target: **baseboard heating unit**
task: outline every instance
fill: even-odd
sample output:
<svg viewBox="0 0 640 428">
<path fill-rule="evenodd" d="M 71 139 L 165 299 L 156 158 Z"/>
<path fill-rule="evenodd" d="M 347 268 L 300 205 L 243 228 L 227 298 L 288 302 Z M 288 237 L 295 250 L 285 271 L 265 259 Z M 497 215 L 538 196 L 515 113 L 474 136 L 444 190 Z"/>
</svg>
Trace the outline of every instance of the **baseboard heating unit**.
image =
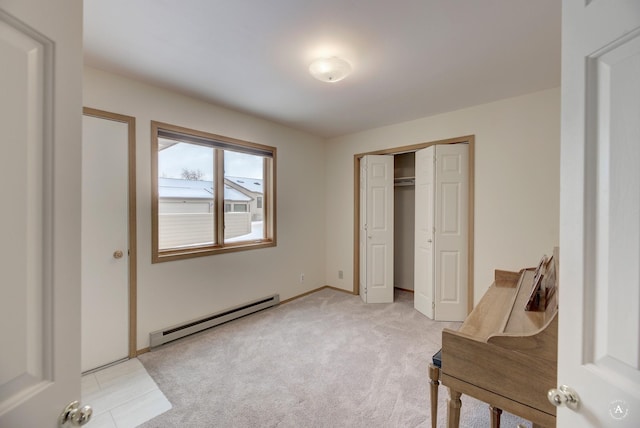
<svg viewBox="0 0 640 428">
<path fill-rule="evenodd" d="M 279 304 L 279 293 L 271 296 L 253 301 L 209 315 L 161 330 L 155 331 L 150 333 L 150 348 L 157 347 L 166 343 L 236 319 L 268 308 Z"/>
</svg>

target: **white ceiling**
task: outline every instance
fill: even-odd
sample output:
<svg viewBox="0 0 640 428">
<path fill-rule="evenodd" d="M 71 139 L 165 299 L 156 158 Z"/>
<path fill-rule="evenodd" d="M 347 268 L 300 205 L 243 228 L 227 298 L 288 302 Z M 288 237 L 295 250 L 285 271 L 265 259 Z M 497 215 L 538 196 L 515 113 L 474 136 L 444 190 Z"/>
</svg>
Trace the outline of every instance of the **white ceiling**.
<svg viewBox="0 0 640 428">
<path fill-rule="evenodd" d="M 87 65 L 150 82 L 217 104 L 325 137 L 331 137 L 449 111 L 560 85 L 560 46 L 561 2 L 557 0 L 130 0 L 84 0 L 84 29 L 85 61 Z M 341 56 L 352 64 L 353 73 L 341 82 L 325 83 L 313 79 L 308 72 L 308 64 L 318 56 Z"/>
</svg>

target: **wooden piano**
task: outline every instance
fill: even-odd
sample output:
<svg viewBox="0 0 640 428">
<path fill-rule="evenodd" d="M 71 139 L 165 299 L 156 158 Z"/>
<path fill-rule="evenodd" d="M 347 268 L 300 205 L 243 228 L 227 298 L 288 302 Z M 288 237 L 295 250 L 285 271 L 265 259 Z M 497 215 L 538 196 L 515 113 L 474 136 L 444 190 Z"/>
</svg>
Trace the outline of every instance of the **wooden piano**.
<svg viewBox="0 0 640 428">
<path fill-rule="evenodd" d="M 496 271 L 495 281 L 462 325 L 458 331 L 444 329 L 442 335 L 442 357 L 441 382 L 449 388 L 448 413 L 448 428 L 457 428 L 459 424 L 461 402 L 460 395 L 465 394 L 490 404 L 492 427 L 499 427 L 502 409 L 532 422 L 534 427 L 555 427 L 556 408 L 547 400 L 547 390 L 556 388 L 558 307 L 557 298 L 558 248 L 546 266 L 514 272 Z M 535 310 L 524 310 L 528 302 L 533 299 L 532 286 L 540 271 L 546 276 L 547 295 L 542 296 L 546 301 Z"/>
</svg>

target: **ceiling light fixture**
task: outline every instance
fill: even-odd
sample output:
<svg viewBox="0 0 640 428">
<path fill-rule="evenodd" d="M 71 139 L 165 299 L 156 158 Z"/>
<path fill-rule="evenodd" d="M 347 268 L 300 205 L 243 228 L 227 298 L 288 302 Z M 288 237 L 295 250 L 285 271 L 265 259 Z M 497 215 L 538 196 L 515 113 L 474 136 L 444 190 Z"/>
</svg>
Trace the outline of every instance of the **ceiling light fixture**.
<svg viewBox="0 0 640 428">
<path fill-rule="evenodd" d="M 329 58 L 321 58 L 312 62 L 309 67 L 309 71 L 313 77 L 321 81 L 332 83 L 342 80 L 351 72 L 351 65 L 346 61 L 337 57 L 331 57 Z"/>
</svg>

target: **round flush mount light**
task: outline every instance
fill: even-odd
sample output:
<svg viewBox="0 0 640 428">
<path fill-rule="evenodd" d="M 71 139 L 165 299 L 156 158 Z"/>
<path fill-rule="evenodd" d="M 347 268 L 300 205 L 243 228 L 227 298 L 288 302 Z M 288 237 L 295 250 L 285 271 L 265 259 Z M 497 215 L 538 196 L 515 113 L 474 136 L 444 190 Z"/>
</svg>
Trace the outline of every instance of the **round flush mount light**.
<svg viewBox="0 0 640 428">
<path fill-rule="evenodd" d="M 313 77 L 321 81 L 332 83 L 342 80 L 351 72 L 351 65 L 346 61 L 337 57 L 331 57 L 329 58 L 321 58 L 312 62 L 309 67 L 309 71 Z"/>
</svg>

